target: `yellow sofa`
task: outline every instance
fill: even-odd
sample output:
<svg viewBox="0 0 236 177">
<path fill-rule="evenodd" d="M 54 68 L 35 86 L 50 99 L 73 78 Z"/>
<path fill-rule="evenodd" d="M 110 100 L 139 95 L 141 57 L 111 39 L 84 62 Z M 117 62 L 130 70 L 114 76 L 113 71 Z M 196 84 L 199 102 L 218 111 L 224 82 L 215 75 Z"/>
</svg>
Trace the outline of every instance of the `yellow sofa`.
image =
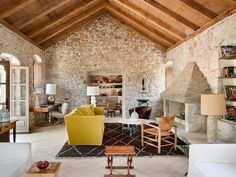
<svg viewBox="0 0 236 177">
<path fill-rule="evenodd" d="M 99 107 L 94 107 L 91 105 L 84 105 L 79 107 L 78 107 L 73 111 L 67 115 L 65 117 L 65 123 L 67 131 L 68 137 L 68 144 L 73 145 L 100 145 L 102 144 L 104 129 L 104 109 Z"/>
</svg>

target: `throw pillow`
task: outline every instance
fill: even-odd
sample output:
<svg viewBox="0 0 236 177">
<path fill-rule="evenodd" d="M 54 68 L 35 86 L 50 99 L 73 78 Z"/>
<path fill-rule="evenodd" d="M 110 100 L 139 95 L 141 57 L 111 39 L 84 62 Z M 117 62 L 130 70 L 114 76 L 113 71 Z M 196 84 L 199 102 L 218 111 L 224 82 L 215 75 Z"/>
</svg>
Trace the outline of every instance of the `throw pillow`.
<svg viewBox="0 0 236 177">
<path fill-rule="evenodd" d="M 80 114 L 82 114 L 82 116 L 94 116 L 95 115 L 94 112 L 93 113 L 89 107 L 80 107 L 78 108 L 77 108 L 76 112 Z"/>
<path fill-rule="evenodd" d="M 90 108 L 93 113 L 94 113 L 94 106 L 91 104 L 86 104 L 84 105 L 79 106 L 82 107 L 86 107 Z"/>
</svg>

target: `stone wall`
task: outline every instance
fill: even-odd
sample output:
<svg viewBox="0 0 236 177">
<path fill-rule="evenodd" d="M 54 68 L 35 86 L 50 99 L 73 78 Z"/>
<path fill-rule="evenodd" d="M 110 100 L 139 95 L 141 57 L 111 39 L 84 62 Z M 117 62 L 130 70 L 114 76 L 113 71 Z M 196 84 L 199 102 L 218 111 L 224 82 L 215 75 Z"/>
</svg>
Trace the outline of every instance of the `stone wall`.
<svg viewBox="0 0 236 177">
<path fill-rule="evenodd" d="M 82 104 L 87 103 L 88 99 L 86 95 L 86 90 L 88 78 L 88 73 L 96 71 L 105 71 L 109 73 L 115 73 L 122 74 L 123 80 L 123 108 L 127 114 L 127 109 L 138 105 L 136 99 L 139 95 L 138 92 L 141 91 L 141 83 L 143 78 L 145 78 L 146 86 L 151 101 L 150 103 L 153 107 L 153 115 L 157 113 L 157 107 L 160 115 L 163 106 L 159 102 L 159 94 L 164 88 L 164 71 L 163 62 L 165 54 L 158 45 L 149 40 L 125 25 L 109 16 L 103 16 L 77 32 L 70 35 L 69 37 L 46 50 L 47 66 L 47 81 L 56 83 L 58 88 L 57 99 L 61 100 L 65 97 L 69 97 L 71 99 L 72 107 Z"/>
<path fill-rule="evenodd" d="M 226 39 L 230 38 L 232 36 L 236 36 L 236 13 L 201 33 L 195 37 L 189 40 L 177 47 L 167 52 L 166 57 L 166 61 L 172 60 L 174 64 L 173 65 L 174 77 L 176 77 L 183 69 L 188 62 L 196 62 L 199 68 L 204 75 L 208 82 L 211 88 L 212 92 L 222 92 L 222 81 L 218 79 L 219 75 L 219 63 L 220 51 L 219 47 L 222 42 Z M 220 135 L 221 134 L 227 134 L 231 132 L 219 130 L 218 133 L 220 137 L 226 137 L 229 135 Z M 221 130 L 224 126 L 224 125 L 217 127 Z M 236 130 L 235 124 L 231 130 Z"/>
<path fill-rule="evenodd" d="M 44 51 L 36 47 L 27 41 L 23 39 L 16 34 L 10 31 L 4 27 L 0 25 L 0 54 L 5 53 L 11 54 L 17 58 L 22 66 L 29 66 L 29 82 L 30 88 L 29 101 L 29 105 L 33 105 L 34 103 L 35 96 L 33 94 L 33 55 L 35 54 L 39 55 L 44 61 Z M 35 119 L 34 114 L 30 113 L 29 119 L 30 127 L 31 128 L 33 127 L 35 123 Z M 43 68 L 42 66 L 43 72 L 43 80 L 45 83 L 46 73 L 45 60 L 44 62 L 43 60 Z"/>
</svg>

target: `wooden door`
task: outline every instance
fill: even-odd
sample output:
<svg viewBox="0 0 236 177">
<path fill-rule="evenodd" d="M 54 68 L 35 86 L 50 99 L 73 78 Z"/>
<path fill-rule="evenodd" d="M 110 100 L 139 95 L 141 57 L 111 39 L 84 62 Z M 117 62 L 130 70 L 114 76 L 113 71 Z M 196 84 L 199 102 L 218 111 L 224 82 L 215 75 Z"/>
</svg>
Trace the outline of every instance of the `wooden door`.
<svg viewBox="0 0 236 177">
<path fill-rule="evenodd" d="M 8 61 L 0 61 L 0 109 L 1 109 L 3 104 L 6 104 L 7 109 L 9 110 L 10 108 L 9 102 L 10 98 L 10 62 Z"/>
</svg>

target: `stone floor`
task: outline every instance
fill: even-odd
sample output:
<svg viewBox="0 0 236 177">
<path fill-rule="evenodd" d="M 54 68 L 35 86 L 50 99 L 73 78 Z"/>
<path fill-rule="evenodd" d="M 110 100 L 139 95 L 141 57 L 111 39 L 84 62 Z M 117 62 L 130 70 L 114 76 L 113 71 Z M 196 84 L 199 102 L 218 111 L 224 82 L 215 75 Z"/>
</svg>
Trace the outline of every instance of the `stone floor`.
<svg viewBox="0 0 236 177">
<path fill-rule="evenodd" d="M 33 132 L 29 134 L 17 134 L 17 142 L 28 142 L 32 143 L 32 157 L 33 161 L 45 160 L 54 161 L 58 161 L 63 162 L 59 173 L 59 177 L 102 177 L 109 172 L 104 168 L 106 164 L 106 157 L 96 158 L 69 158 L 59 159 L 54 157 L 66 141 L 67 137 L 64 125 L 60 124 L 61 125 L 55 125 L 35 128 Z M 183 177 L 187 169 L 188 163 L 188 159 L 184 156 L 161 156 L 159 157 L 135 157 L 133 165 L 134 165 L 135 169 L 131 171 L 132 174 L 136 174 L 136 177 L 157 177 L 155 176 L 164 177 Z M 122 157 L 114 158 L 114 163 L 119 164 L 125 163 L 126 159 Z M 124 170 L 117 170 L 114 172 L 124 174 L 127 172 Z"/>
</svg>

